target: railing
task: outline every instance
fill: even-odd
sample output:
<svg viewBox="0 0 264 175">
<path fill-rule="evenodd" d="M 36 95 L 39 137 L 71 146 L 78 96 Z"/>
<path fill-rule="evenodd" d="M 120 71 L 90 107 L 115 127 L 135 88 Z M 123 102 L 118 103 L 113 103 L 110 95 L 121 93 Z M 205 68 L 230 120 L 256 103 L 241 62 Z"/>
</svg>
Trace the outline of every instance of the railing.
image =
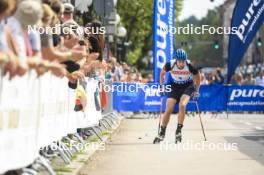
<svg viewBox="0 0 264 175">
<path fill-rule="evenodd" d="M 68 82 L 66 78 L 60 79 L 48 73 L 38 78 L 35 72 L 32 71 L 22 77 L 17 77 L 10 81 L 7 77 L 0 76 L 0 174 L 10 170 L 26 167 L 35 161 L 39 156 L 40 149 L 60 140 L 70 134 L 75 134 L 77 129 L 81 129 L 97 127 L 101 121 L 105 121 L 111 124 L 112 120 L 109 120 L 109 116 L 113 111 L 109 104 L 103 116 L 100 107 L 94 102 L 100 103 L 99 83 L 96 79 L 86 78 L 86 86 L 83 93 L 77 94 L 78 90 L 68 89 Z M 74 110 L 76 103 L 76 95 L 83 106 L 83 110 L 78 111 Z M 112 104 L 112 99 L 108 99 L 108 103 Z"/>
</svg>

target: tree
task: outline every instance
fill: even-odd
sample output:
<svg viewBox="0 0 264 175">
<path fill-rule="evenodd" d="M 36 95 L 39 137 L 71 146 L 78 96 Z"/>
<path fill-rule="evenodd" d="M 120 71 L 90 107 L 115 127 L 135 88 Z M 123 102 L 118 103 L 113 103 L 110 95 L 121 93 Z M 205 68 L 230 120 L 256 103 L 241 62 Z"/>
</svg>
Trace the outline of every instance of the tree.
<svg viewBox="0 0 264 175">
<path fill-rule="evenodd" d="M 117 4 L 117 11 L 121 18 L 121 22 L 123 26 L 127 29 L 127 35 L 125 39 L 126 42 L 131 42 L 131 44 L 127 56 L 129 58 L 125 59 L 131 64 L 140 67 L 140 59 L 146 56 L 149 50 L 152 50 L 152 29 L 154 0 L 119 0 Z M 175 16 L 177 20 L 180 12 L 181 6 L 183 0 L 175 0 L 176 11 Z"/>
<path fill-rule="evenodd" d="M 222 49 L 222 42 L 223 36 L 215 34 L 216 35 L 212 35 L 207 32 L 201 35 L 193 34 L 186 35 L 184 34 L 176 34 L 175 37 L 175 41 L 176 47 L 182 47 L 187 50 L 190 59 L 194 61 L 200 68 L 200 66 L 205 67 L 213 67 L 222 66 L 223 64 Z M 217 28 L 217 27 L 222 26 L 221 21 L 220 12 L 220 8 L 216 8 L 212 10 L 209 10 L 206 16 L 200 20 L 197 19 L 193 16 L 192 16 L 185 20 L 179 23 L 178 26 L 184 27 L 188 24 L 192 24 L 195 26 L 209 25 L 209 26 Z M 181 45 L 182 42 L 187 42 L 187 45 Z M 216 46 L 216 42 L 218 44 L 219 48 Z"/>
</svg>

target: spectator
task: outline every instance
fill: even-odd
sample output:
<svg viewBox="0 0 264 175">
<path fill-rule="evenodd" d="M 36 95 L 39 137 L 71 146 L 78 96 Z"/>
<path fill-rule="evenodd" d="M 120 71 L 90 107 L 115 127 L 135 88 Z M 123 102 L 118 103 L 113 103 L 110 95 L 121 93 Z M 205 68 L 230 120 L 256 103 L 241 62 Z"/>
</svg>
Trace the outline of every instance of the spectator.
<svg viewBox="0 0 264 175">
<path fill-rule="evenodd" d="M 105 77 L 105 79 L 110 80 L 112 79 L 113 75 L 112 69 L 113 69 L 111 64 L 108 64 L 107 67 Z"/>
<path fill-rule="evenodd" d="M 15 14 L 7 19 L 7 25 L 10 29 L 13 35 L 14 39 L 14 48 L 16 48 L 15 52 L 18 58 L 20 65 L 18 68 L 18 74 L 20 75 L 24 75 L 28 69 L 28 64 L 30 68 L 34 68 L 36 64 L 36 60 L 32 59 L 34 55 L 31 42 L 30 41 L 28 30 L 28 26 L 33 26 L 37 24 L 40 20 L 42 16 L 42 9 L 40 3 L 36 1 L 26 0 L 24 0 L 18 4 Z"/>
<path fill-rule="evenodd" d="M 215 83 L 219 84 L 223 84 L 224 82 L 224 76 L 223 76 L 220 68 L 217 68 L 215 74 L 214 73 L 215 77 Z"/>
<path fill-rule="evenodd" d="M 251 74 L 247 75 L 247 76 L 243 83 L 245 85 L 255 85 L 256 83 L 255 78 L 254 80 L 253 74 Z"/>
<path fill-rule="evenodd" d="M 16 50 L 14 41 L 12 37 L 11 32 L 9 27 L 5 25 L 5 18 L 8 17 L 15 8 L 17 3 L 15 0 L 4 0 L 0 1 L 0 67 L 2 63 L 3 64 L 4 74 L 9 73 L 10 80 L 13 77 L 18 74 L 18 71 L 19 63 L 16 58 L 17 50 Z"/>
<path fill-rule="evenodd" d="M 141 73 L 137 72 L 134 76 L 135 76 L 135 81 L 138 83 L 142 83 L 143 79 Z"/>
<path fill-rule="evenodd" d="M 84 50 L 83 52 L 71 50 L 67 49 L 67 51 L 65 50 L 59 50 L 56 48 L 54 46 L 52 34 L 48 31 L 45 31 L 42 35 L 41 33 L 41 38 L 42 54 L 43 58 L 52 61 L 57 60 L 61 62 L 64 61 L 72 60 L 75 61 L 82 59 L 86 56 L 86 52 Z M 51 20 L 55 15 L 55 14 L 51 9 L 50 7 L 44 4 L 43 7 L 45 15 L 45 18 L 42 19 L 43 23 L 43 27 L 47 27 L 52 25 L 52 21 Z M 76 40 L 70 40 L 71 39 L 70 37 L 74 34 L 67 34 L 67 38 L 69 36 L 69 42 L 73 41 L 74 42 Z"/>
<path fill-rule="evenodd" d="M 28 26 L 33 26 L 40 22 L 41 18 L 42 18 L 43 12 L 42 7 L 40 3 L 36 1 L 27 0 L 23 0 L 25 1 L 20 2 L 18 6 L 17 10 L 13 17 L 8 18 L 8 25 L 11 29 L 14 37 L 15 37 L 16 44 L 18 48 L 18 54 L 20 59 L 25 61 L 27 57 L 32 57 L 33 55 L 32 46 L 29 41 L 28 30 L 27 32 Z"/>
<path fill-rule="evenodd" d="M 205 76 L 204 73 L 201 73 L 201 85 L 207 85 L 208 83 L 208 81 L 207 81 Z"/>
<path fill-rule="evenodd" d="M 242 85 L 243 83 L 243 75 L 240 73 L 236 74 L 235 75 L 235 85 Z"/>
<path fill-rule="evenodd" d="M 263 86 L 264 86 L 264 70 L 262 70 L 259 75 L 260 76 L 256 77 L 256 81 L 255 79 L 256 82 L 256 85 Z"/>
<path fill-rule="evenodd" d="M 103 59 L 103 54 L 105 46 L 104 35 L 104 34 L 105 33 L 101 32 L 102 28 L 103 28 L 101 23 L 100 22 L 95 20 L 91 23 L 86 24 L 85 29 L 84 35 L 89 41 L 91 45 L 94 45 L 94 50 L 95 48 L 96 52 L 99 52 L 99 55 L 98 60 L 102 61 Z"/>
<path fill-rule="evenodd" d="M 148 74 L 147 81 L 147 83 L 153 83 L 154 82 L 153 75 L 152 74 Z"/>
<path fill-rule="evenodd" d="M 116 63 L 114 73 L 114 81 L 120 82 L 119 81 L 121 80 L 122 74 L 122 68 L 119 63 Z"/>
<path fill-rule="evenodd" d="M 74 6 L 70 3 L 65 3 L 63 4 L 64 8 L 63 17 L 61 19 L 63 23 L 64 23 L 68 22 L 77 24 L 74 20 L 73 16 L 74 14 Z"/>
<path fill-rule="evenodd" d="M 63 4 L 58 0 L 52 0 L 54 1 L 50 2 L 50 6 L 53 11 L 56 14 L 56 18 L 54 19 L 59 20 L 59 22 L 61 22 L 64 16 L 63 17 L 64 8 Z M 61 39 L 59 33 L 53 33 L 52 35 L 53 41 L 53 45 L 56 47 L 57 46 L 61 43 Z"/>
<path fill-rule="evenodd" d="M 211 85 L 215 84 L 215 79 L 216 81 L 215 77 L 215 73 L 214 72 L 210 72 L 212 73 L 209 73 L 208 78 L 208 84 Z"/>
<path fill-rule="evenodd" d="M 126 80 L 126 82 L 130 83 L 134 83 L 135 81 L 135 74 L 131 72 L 128 72 Z"/>
</svg>

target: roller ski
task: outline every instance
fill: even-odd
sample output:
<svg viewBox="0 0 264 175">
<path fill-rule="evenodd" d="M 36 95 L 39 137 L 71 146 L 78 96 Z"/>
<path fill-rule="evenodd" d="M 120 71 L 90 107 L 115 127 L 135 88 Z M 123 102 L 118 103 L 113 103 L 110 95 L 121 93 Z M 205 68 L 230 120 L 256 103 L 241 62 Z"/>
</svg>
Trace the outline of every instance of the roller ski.
<svg viewBox="0 0 264 175">
<path fill-rule="evenodd" d="M 156 136 L 153 142 L 153 144 L 158 144 L 163 141 L 165 137 L 166 127 L 162 127 L 162 125 L 159 129 L 159 132 L 157 138 Z"/>
<path fill-rule="evenodd" d="M 175 144 L 182 142 L 182 135 L 183 134 L 179 133 L 177 134 L 176 135 L 175 140 Z"/>
<path fill-rule="evenodd" d="M 175 136 L 175 144 L 182 142 L 182 134 L 181 130 L 183 126 L 182 124 L 178 124 Z"/>
</svg>

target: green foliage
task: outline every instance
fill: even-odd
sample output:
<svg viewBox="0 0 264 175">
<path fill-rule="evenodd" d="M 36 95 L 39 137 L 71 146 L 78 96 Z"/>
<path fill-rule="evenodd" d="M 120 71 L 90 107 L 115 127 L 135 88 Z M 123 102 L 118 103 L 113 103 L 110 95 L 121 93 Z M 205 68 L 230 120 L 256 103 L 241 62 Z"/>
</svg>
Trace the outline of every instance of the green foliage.
<svg viewBox="0 0 264 175">
<path fill-rule="evenodd" d="M 184 0 L 176 0 L 175 3 L 175 17 L 176 21 L 178 21 L 178 17 L 179 17 L 182 10 L 182 3 L 183 5 L 182 1 Z"/>
<path fill-rule="evenodd" d="M 127 54 L 127 63 L 130 65 L 135 65 L 135 64 L 140 56 L 141 56 L 141 49 L 139 48 L 137 48 Z"/>
<path fill-rule="evenodd" d="M 140 63 L 139 59 L 145 57 L 150 49 L 152 51 L 152 28 L 153 14 L 154 0 L 119 0 L 117 4 L 117 11 L 121 18 L 121 23 L 127 30 L 126 42 L 131 41 L 131 46 L 127 50 L 127 60 L 129 63 L 134 65 L 137 64 L 139 65 Z M 183 0 L 175 0 L 176 10 L 175 14 L 176 20 L 179 15 L 182 5 L 181 5 Z"/>
<path fill-rule="evenodd" d="M 210 35 L 207 31 L 206 33 L 202 35 L 192 34 L 187 35 L 185 34 L 181 34 L 175 35 L 175 39 L 176 47 L 182 47 L 180 42 L 188 42 L 187 46 L 183 46 L 183 48 L 187 50 L 190 59 L 194 62 L 199 66 L 208 67 L 214 67 L 223 65 L 222 50 L 223 50 L 222 41 L 223 36 L 221 35 Z M 178 26 L 182 26 L 183 27 L 187 25 L 188 24 L 194 24 L 192 25 L 201 27 L 203 25 L 208 25 L 216 28 L 220 26 L 222 26 L 221 21 L 220 8 L 216 8 L 212 10 L 209 10 L 206 16 L 200 20 L 199 20 L 193 16 L 192 16 L 185 20 L 179 23 Z M 215 42 L 217 39 L 219 48 L 215 50 Z"/>
</svg>

